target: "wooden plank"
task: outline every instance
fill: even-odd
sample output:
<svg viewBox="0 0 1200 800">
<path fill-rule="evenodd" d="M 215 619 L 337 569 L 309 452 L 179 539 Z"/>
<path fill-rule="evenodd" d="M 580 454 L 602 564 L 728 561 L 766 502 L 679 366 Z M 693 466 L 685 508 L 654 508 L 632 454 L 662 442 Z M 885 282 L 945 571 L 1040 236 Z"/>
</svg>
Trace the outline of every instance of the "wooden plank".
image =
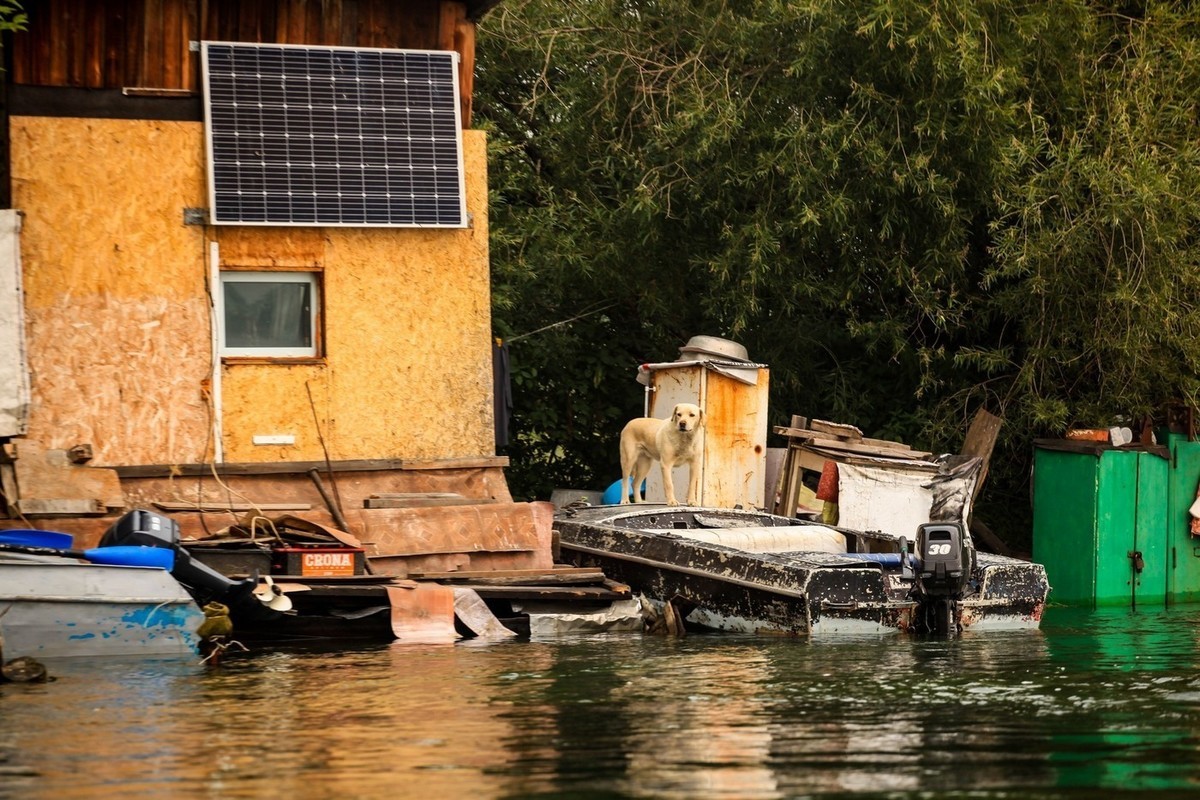
<svg viewBox="0 0 1200 800">
<path fill-rule="evenodd" d="M 99 43 L 100 51 L 97 55 L 101 70 L 97 88 L 114 87 L 124 85 L 123 75 L 121 71 L 124 63 L 123 57 L 126 38 L 126 16 L 125 3 L 104 3 L 100 26 L 102 39 Z"/>
<path fill-rule="evenodd" d="M 229 512 L 270 511 L 302 511 L 311 510 L 312 505 L 307 503 L 264 503 L 260 504 L 240 503 L 204 503 L 180 501 L 152 501 L 152 504 L 161 510 L 169 512 Z"/>
<path fill-rule="evenodd" d="M 458 583 L 467 582 L 490 586 L 539 585 L 551 584 L 560 585 L 570 585 L 602 583 L 605 579 L 604 573 L 598 568 L 566 568 L 548 570 L 518 569 L 511 570 L 442 572 L 409 573 L 408 577 L 413 579 L 430 580 L 446 583 Z"/>
<path fill-rule="evenodd" d="M 99 500 L 103 505 L 116 509 L 124 507 L 124 496 L 117 473 L 110 468 L 88 467 L 71 464 L 65 450 L 42 450 L 37 442 L 22 439 L 17 450 L 19 455 L 14 465 L 19 500 L 60 500 L 71 499 L 89 502 Z"/>
<path fill-rule="evenodd" d="M 185 7 L 182 19 L 182 82 L 181 87 L 191 93 L 197 93 L 201 84 L 200 73 L 200 54 L 191 50 L 191 41 L 203 41 L 201 25 L 199 3 L 187 2 Z"/>
<path fill-rule="evenodd" d="M 260 20 L 261 0 L 243 0 L 237 4 L 237 11 L 233 13 L 237 14 L 237 41 L 256 43 L 261 42 Z"/>
<path fill-rule="evenodd" d="M 142 80 L 142 67 L 141 54 L 146 21 L 142 12 L 142 4 L 136 0 L 131 0 L 125 5 L 124 30 L 124 50 L 122 58 L 123 69 L 118 82 L 112 85 L 116 87 L 145 85 Z"/>
<path fill-rule="evenodd" d="M 281 38 L 281 43 L 300 44 L 306 43 L 306 10 L 303 3 L 298 0 L 287 0 L 280 4 L 279 15 L 279 27 Z"/>
<path fill-rule="evenodd" d="M 603 579 L 603 573 L 599 568 L 591 567 L 577 567 L 557 564 L 547 569 L 531 569 L 521 568 L 497 570 L 462 570 L 446 572 L 412 572 L 409 577 L 436 580 L 453 577 L 462 577 L 466 578 L 479 577 L 504 576 L 578 575 L 595 575 Z"/>
<path fill-rule="evenodd" d="M 992 531 L 989 526 L 977 519 L 972 518 L 969 523 L 969 529 L 972 536 L 978 541 L 986 545 L 985 549 L 1001 555 L 1012 556 L 1016 555 L 1012 548 Z"/>
<path fill-rule="evenodd" d="M 305 39 L 301 42 L 296 42 L 318 45 L 328 45 L 337 44 L 340 33 L 340 14 L 343 3 L 310 3 L 299 4 L 306 12 Z"/>
<path fill-rule="evenodd" d="M 378 3 L 368 3 L 359 4 L 357 16 L 355 23 L 355 41 L 357 45 L 369 47 L 395 47 L 395 43 L 388 43 L 385 39 L 381 8 Z"/>
<path fill-rule="evenodd" d="M 369 459 L 333 461 L 331 466 L 334 473 L 403 470 L 502 468 L 508 466 L 508 457 L 476 457 L 474 458 L 411 460 L 393 459 Z M 328 471 L 327 461 L 280 461 L 268 462 L 223 463 L 215 466 L 221 476 L 231 475 L 305 474 L 312 469 L 318 469 L 324 476 Z M 213 468 L 211 464 L 182 464 L 176 465 L 154 464 L 111 467 L 122 478 L 187 477 L 211 476 Z"/>
<path fill-rule="evenodd" d="M 420 0 L 410 3 L 405 9 L 406 15 L 403 47 L 419 49 L 452 49 L 452 45 L 444 48 L 439 38 L 441 22 L 442 3 L 437 0 Z"/>
<path fill-rule="evenodd" d="M 169 88 L 181 89 L 185 87 L 184 69 L 188 61 L 187 56 L 188 43 L 183 39 L 184 29 L 184 19 L 183 0 L 168 0 L 164 5 L 162 24 L 160 31 L 163 69 L 162 81 L 158 86 Z"/>
<path fill-rule="evenodd" d="M 64 15 L 64 9 L 52 6 L 44 11 L 40 34 L 42 38 L 39 44 L 39 65 L 37 83 L 46 85 L 61 86 L 65 85 L 66 73 L 66 58 L 61 41 L 65 36 L 68 22 Z"/>
<path fill-rule="evenodd" d="M 552 601 L 577 600 L 611 601 L 629 599 L 631 592 L 624 592 L 605 587 L 586 586 L 570 587 L 518 586 L 489 586 L 477 584 L 463 584 L 455 587 L 473 589 L 482 599 L 527 600 L 548 600 Z"/>
<path fill-rule="evenodd" d="M 857 427 L 852 425 L 813 419 L 809 423 L 808 427 L 812 430 L 837 436 L 841 436 L 852 439 L 861 439 L 863 436 L 862 430 Z"/>
<path fill-rule="evenodd" d="M 60 43 L 60 48 L 65 48 L 66 70 L 66 85 L 76 87 L 86 87 L 85 66 L 87 55 L 86 20 L 86 7 L 75 3 L 73 8 L 67 8 L 64 13 L 66 28 L 64 39 Z"/>
<path fill-rule="evenodd" d="M 471 457 L 436 459 L 401 459 L 401 468 L 407 470 L 427 470 L 496 467 L 506 467 L 510 464 L 508 457 L 500 456 L 481 456 L 477 457 Z"/>
<path fill-rule="evenodd" d="M 280 41 L 280 34 L 277 2 L 264 2 L 259 7 L 258 34 L 260 42 L 273 43 Z"/>
<path fill-rule="evenodd" d="M 795 459 L 790 448 L 785 450 L 783 461 L 780 465 L 770 509 L 771 513 L 781 514 L 783 509 L 787 504 L 788 499 L 791 494 L 792 474 Z"/>
<path fill-rule="evenodd" d="M 1003 420 L 981 407 L 976 413 L 967 432 L 961 451 L 962 455 L 980 457 L 983 461 L 978 480 L 972 496 L 977 498 L 988 472 L 990 460 Z"/>
<path fill-rule="evenodd" d="M 808 446 L 829 450 L 835 450 L 850 453 L 896 458 L 905 458 L 917 461 L 933 454 L 900 446 L 876 444 L 865 444 L 836 439 L 814 438 L 808 441 Z"/>
<path fill-rule="evenodd" d="M 472 104 L 474 92 L 475 53 L 476 49 L 476 28 L 474 23 L 464 17 L 457 20 L 455 46 L 461 56 L 459 76 L 460 88 L 461 125 L 465 129 L 471 128 L 472 110 Z"/>
<path fill-rule="evenodd" d="M 97 516 L 107 514 L 107 509 L 103 502 L 97 499 L 23 499 L 18 501 L 19 513 L 28 516 Z"/>
<path fill-rule="evenodd" d="M 162 29 L 164 17 L 164 5 L 167 0 L 145 0 L 144 9 L 144 26 L 141 39 L 141 66 L 136 86 L 165 87 L 163 69 L 163 50 Z"/>
<path fill-rule="evenodd" d="M 459 493 L 437 492 L 426 492 L 424 493 L 407 493 L 373 494 L 364 500 L 364 508 L 419 508 L 435 506 L 474 505 L 496 502 L 491 498 L 469 498 Z"/>
<path fill-rule="evenodd" d="M 774 432 L 792 439 L 807 440 L 816 437 L 818 434 L 814 431 L 802 428 L 783 426 L 775 426 L 773 429 Z"/>
<path fill-rule="evenodd" d="M 86 5 L 85 18 L 81 27 L 85 29 L 84 36 L 86 54 L 84 66 L 83 86 L 94 89 L 104 87 L 105 57 L 106 53 L 105 44 L 105 4 L 101 2 L 91 2 Z"/>
<path fill-rule="evenodd" d="M 852 437 L 833 435 L 833 438 L 839 441 L 852 442 L 856 444 L 873 445 L 912 452 L 912 447 L 907 444 L 890 440 L 884 440 L 865 437 Z M 781 426 L 775 426 L 772 431 L 789 438 L 804 441 L 816 438 L 829 439 L 831 435 L 809 429 Z"/>
<path fill-rule="evenodd" d="M 825 461 L 830 459 L 824 455 L 818 454 L 806 449 L 799 445 L 791 446 L 796 450 L 797 454 L 796 458 L 798 469 L 819 472 L 823 471 Z M 797 476 L 797 483 L 799 480 L 799 476 Z M 798 484 L 796 488 L 798 493 Z"/>
</svg>

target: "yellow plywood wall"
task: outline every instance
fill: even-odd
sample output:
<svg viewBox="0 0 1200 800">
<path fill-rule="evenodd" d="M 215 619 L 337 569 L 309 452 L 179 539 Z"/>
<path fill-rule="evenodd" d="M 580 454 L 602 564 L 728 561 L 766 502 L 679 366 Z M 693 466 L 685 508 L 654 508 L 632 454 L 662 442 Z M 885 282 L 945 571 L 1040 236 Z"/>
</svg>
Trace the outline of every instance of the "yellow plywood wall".
<svg viewBox="0 0 1200 800">
<path fill-rule="evenodd" d="M 14 206 L 25 215 L 21 241 L 32 399 L 28 438 L 51 450 L 91 442 L 97 464 L 170 463 L 202 460 L 210 423 L 201 383 L 211 369 L 208 305 L 205 293 L 204 229 L 182 225 L 184 207 L 203 206 L 203 149 L 199 145 L 200 126 L 194 123 L 12 117 L 10 124 Z"/>
<path fill-rule="evenodd" d="M 222 266 L 310 268 L 323 273 L 325 359 L 316 363 L 226 363 L 221 371 L 223 448 L 225 461 L 321 460 L 388 458 L 453 458 L 493 453 L 490 305 L 486 213 L 486 141 L 482 132 L 464 131 L 468 205 L 473 227 L 465 230 L 209 227 L 183 225 L 183 208 L 206 206 L 202 126 L 197 123 L 33 118 L 13 118 L 14 203 L 27 214 L 22 242 L 34 397 L 29 437 L 52 449 L 92 443 L 98 464 L 161 464 L 199 462 L 212 458 L 206 388 L 211 375 L 209 306 L 206 290 L 209 244 L 216 241 Z M 255 435 L 292 435 L 293 445 L 254 445 Z"/>
</svg>

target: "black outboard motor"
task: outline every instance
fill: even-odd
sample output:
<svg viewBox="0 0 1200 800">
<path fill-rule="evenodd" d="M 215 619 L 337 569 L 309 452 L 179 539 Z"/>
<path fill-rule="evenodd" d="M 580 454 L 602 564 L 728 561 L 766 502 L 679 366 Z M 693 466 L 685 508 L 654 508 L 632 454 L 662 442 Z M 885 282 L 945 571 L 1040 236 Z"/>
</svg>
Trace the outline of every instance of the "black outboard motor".
<svg viewBox="0 0 1200 800">
<path fill-rule="evenodd" d="M 253 602 L 253 607 L 259 604 L 251 598 L 258 581 L 256 577 L 234 581 L 193 558 L 180 544 L 179 525 L 172 519 L 147 510 L 135 509 L 122 516 L 101 537 L 99 546 L 146 546 L 170 549 L 175 553 L 175 564 L 170 573 L 189 590 L 200 606 L 214 599 L 233 608 Z"/>
<path fill-rule="evenodd" d="M 920 612 L 926 628 L 942 636 L 957 631 L 958 603 L 966 593 L 975 564 L 975 550 L 961 522 L 932 522 L 919 525 L 916 540 L 916 552 L 920 558 L 915 570 L 914 592 L 920 604 Z"/>
</svg>

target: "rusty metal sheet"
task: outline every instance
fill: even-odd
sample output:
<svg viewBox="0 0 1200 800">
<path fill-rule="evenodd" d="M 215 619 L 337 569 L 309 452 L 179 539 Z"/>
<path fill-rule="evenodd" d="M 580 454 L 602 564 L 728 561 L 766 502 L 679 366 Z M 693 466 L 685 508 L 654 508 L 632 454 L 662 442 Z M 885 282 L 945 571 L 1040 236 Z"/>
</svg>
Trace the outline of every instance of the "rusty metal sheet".
<svg viewBox="0 0 1200 800">
<path fill-rule="evenodd" d="M 503 625 L 474 590 L 467 588 L 453 588 L 455 611 L 459 621 L 480 638 L 491 639 L 503 639 L 515 637 L 517 634 Z"/>
<path fill-rule="evenodd" d="M 483 505 L 409 509 L 370 509 L 351 514 L 351 525 L 362 532 L 361 537 L 368 549 L 368 556 L 421 555 L 441 553 L 512 552 L 527 551 L 544 552 L 548 568 L 553 520 L 553 506 L 549 503 L 492 503 Z"/>
<path fill-rule="evenodd" d="M 409 642 L 443 643 L 455 641 L 458 637 L 454 624 L 455 612 L 455 596 L 453 588 L 427 584 L 412 586 L 386 586 L 391 609 L 392 632 L 398 640 Z"/>
</svg>

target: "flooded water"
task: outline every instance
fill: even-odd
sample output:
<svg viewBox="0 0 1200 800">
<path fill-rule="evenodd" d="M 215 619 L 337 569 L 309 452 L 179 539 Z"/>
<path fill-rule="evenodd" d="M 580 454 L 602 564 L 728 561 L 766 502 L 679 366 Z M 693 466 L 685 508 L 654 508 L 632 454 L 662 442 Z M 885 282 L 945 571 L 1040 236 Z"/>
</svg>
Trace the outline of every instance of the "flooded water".
<svg viewBox="0 0 1200 800">
<path fill-rule="evenodd" d="M 498 644 L 392 645 L 333 652 L 260 652 L 209 669 L 182 662 L 115 661 L 88 665 L 54 662 L 52 684 L 0 686 L 0 799 L 109 797 L 232 798 L 646 798 L 957 797 L 990 798 L 1196 797 L 1200 792 L 1200 607 L 1153 611 L 1082 612 L 1052 608 L 1038 632 L 981 634 L 950 641 L 896 637 L 827 641 L 713 635 L 673 639 L 627 634 Z"/>
</svg>

